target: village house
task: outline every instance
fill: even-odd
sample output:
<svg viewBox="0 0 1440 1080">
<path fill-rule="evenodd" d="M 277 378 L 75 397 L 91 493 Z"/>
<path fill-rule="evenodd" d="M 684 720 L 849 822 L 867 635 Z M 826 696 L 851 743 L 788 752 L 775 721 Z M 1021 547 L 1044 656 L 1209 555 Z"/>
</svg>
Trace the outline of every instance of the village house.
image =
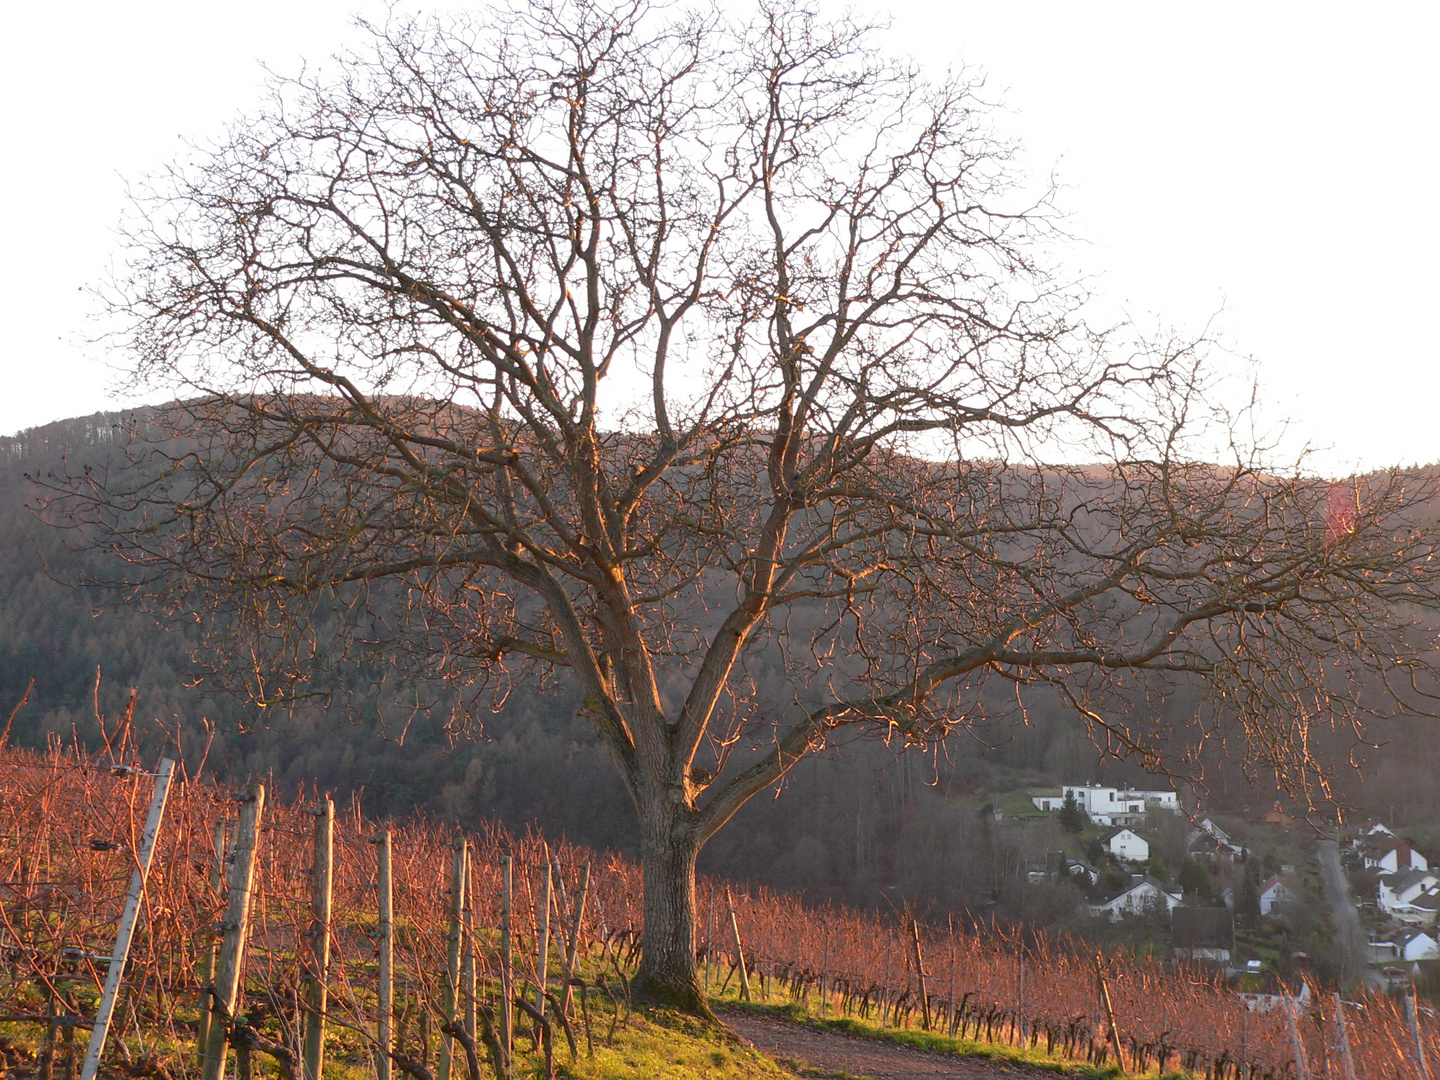
<svg viewBox="0 0 1440 1080">
<path fill-rule="evenodd" d="M 1216 864 L 1230 864 L 1243 855 L 1245 848 L 1224 842 L 1201 832 L 1190 841 L 1187 851 L 1190 857 Z"/>
<path fill-rule="evenodd" d="M 1137 833 L 1126 827 L 1110 829 L 1099 838 L 1102 846 L 1116 858 L 1129 862 L 1143 862 L 1149 860 L 1149 843 Z"/>
<path fill-rule="evenodd" d="M 1085 812 L 1094 824 L 1104 827 L 1136 824 L 1143 820 L 1145 814 L 1159 809 L 1179 813 L 1178 795 L 1173 791 L 1127 789 L 1113 786 L 1071 784 L 1062 786 L 1059 790 L 1049 789 L 1031 792 L 1031 801 L 1039 809 L 1046 812 L 1058 812 L 1063 806 L 1067 796 L 1072 797 L 1079 808 Z"/>
<path fill-rule="evenodd" d="M 1424 856 L 1414 849 L 1409 840 L 1391 835 L 1376 836 L 1366 840 L 1360 848 L 1360 853 L 1365 866 L 1386 873 L 1394 873 L 1408 869 L 1419 870 L 1428 870 L 1428 862 Z"/>
<path fill-rule="evenodd" d="M 1118 922 L 1124 917 L 1141 915 L 1151 911 L 1163 910 L 1170 912 L 1181 906 L 1181 895 L 1149 875 L 1134 875 L 1131 885 L 1107 899 L 1089 905 L 1091 916 L 1106 917 L 1112 922 Z"/>
<path fill-rule="evenodd" d="M 1031 802 L 1041 811 L 1052 812 L 1060 810 L 1064 803 L 1064 795 L 1061 788 L 1045 788 L 1043 789 L 1034 789 L 1030 791 Z"/>
<path fill-rule="evenodd" d="M 1190 833 L 1190 838 L 1194 839 L 1199 834 L 1203 833 L 1223 843 L 1231 843 L 1231 836 L 1224 830 L 1209 817 L 1201 819 Z"/>
<path fill-rule="evenodd" d="M 1351 833 L 1350 846 L 1358 850 L 1365 843 L 1376 838 L 1395 835 L 1392 830 L 1387 827 L 1381 822 L 1374 822 L 1356 829 Z"/>
<path fill-rule="evenodd" d="M 1394 918 L 1407 922 L 1433 925 L 1440 905 L 1440 879 L 1427 870 L 1410 869 L 1380 876 L 1377 887 L 1377 908 Z"/>
<path fill-rule="evenodd" d="M 1308 1011 L 1312 996 L 1308 980 L 1301 976 L 1295 976 L 1288 982 L 1273 977 L 1267 980 L 1270 985 L 1265 992 L 1243 992 L 1239 995 L 1248 1012 L 1261 1014 L 1293 1006 L 1301 1016 Z"/>
<path fill-rule="evenodd" d="M 1276 905 L 1287 903 L 1296 899 L 1296 895 L 1293 889 L 1289 887 L 1278 877 L 1272 877 L 1262 885 L 1258 893 L 1260 915 L 1269 915 Z"/>
<path fill-rule="evenodd" d="M 1260 824 L 1282 829 L 1288 831 L 1298 823 L 1298 819 L 1283 809 L 1281 804 L 1277 799 L 1272 808 L 1254 820 L 1254 824 Z"/>
<path fill-rule="evenodd" d="M 1440 959 L 1440 943 L 1430 934 L 1417 930 L 1402 935 L 1396 942 L 1399 957 L 1408 962 L 1415 961 Z"/>
<path fill-rule="evenodd" d="M 1200 820 L 1195 828 L 1190 830 L 1188 853 L 1194 858 L 1227 863 L 1246 856 L 1247 852 L 1243 846 L 1235 843 L 1228 834 L 1208 817 Z"/>
</svg>

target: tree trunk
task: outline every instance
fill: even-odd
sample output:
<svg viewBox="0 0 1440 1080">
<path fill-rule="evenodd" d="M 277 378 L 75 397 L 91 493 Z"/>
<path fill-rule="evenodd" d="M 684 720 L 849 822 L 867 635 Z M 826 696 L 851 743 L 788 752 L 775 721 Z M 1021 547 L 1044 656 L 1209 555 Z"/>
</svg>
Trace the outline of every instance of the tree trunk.
<svg viewBox="0 0 1440 1080">
<path fill-rule="evenodd" d="M 644 920 L 641 964 L 636 980 L 637 990 L 690 1012 L 709 1013 L 697 972 L 695 940 L 695 868 L 699 845 L 680 817 L 686 812 L 657 799 L 640 813 Z"/>
</svg>

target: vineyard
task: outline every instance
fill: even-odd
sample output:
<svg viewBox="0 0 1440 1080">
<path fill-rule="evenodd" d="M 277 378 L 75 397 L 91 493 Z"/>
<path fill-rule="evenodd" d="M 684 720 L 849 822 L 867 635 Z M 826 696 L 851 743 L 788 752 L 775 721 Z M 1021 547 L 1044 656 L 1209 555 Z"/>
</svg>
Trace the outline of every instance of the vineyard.
<svg viewBox="0 0 1440 1080">
<path fill-rule="evenodd" d="M 232 792 L 175 774 L 155 836 L 123 982 L 108 1004 L 103 995 L 109 960 L 143 853 L 156 776 L 135 765 L 79 756 L 54 744 L 48 753 L 0 752 L 0 1006 L 4 1072 L 75 1080 L 97 1012 L 111 1012 L 104 1068 L 181 1080 L 218 1080 L 230 1059 L 240 1080 L 263 1068 L 296 1080 L 318 1077 L 325 1055 L 359 1064 L 367 1075 L 436 1080 L 553 1069 L 562 1055 L 583 1055 L 612 1037 L 630 1010 L 627 976 L 637 963 L 641 910 L 639 866 L 632 861 L 490 826 L 461 833 L 426 819 L 383 825 L 320 797 L 268 802 L 261 787 Z M 1081 1061 L 1122 1063 L 1129 1073 L 1182 1068 L 1213 1079 L 1422 1077 L 1440 1052 L 1440 1025 L 1412 999 L 1373 995 L 1344 999 L 1320 987 L 1250 1006 L 1211 972 L 1125 956 L 1101 957 L 1078 942 L 1046 934 L 812 906 L 765 889 L 701 880 L 698 943 L 710 996 L 802 1005 L 810 1014 L 1018 1045 Z M 39 1048 L 32 1060 L 14 1048 L 21 1034 Z"/>
</svg>

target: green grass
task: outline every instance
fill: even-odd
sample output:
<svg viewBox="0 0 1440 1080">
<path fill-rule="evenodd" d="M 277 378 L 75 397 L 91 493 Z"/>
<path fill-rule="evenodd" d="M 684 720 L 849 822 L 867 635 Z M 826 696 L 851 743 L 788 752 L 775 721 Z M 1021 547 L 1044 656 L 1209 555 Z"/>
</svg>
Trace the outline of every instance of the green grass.
<svg viewBox="0 0 1440 1080">
<path fill-rule="evenodd" d="M 584 1080 L 651 1080 L 656 1077 L 695 1080 L 714 1077 L 724 1080 L 789 1080 L 794 1074 L 764 1055 L 735 1043 L 720 1032 L 687 1015 L 664 1009 L 645 1009 L 632 1014 L 628 1028 L 618 1032 L 613 1048 L 596 1044 L 594 1058 L 587 1057 L 582 1038 L 579 1056 L 572 1062 L 562 1037 L 556 1061 L 557 1075 Z M 527 1055 L 518 1076 L 543 1076 L 543 1062 L 537 1055 Z"/>
<path fill-rule="evenodd" d="M 1003 813 L 1007 818 L 1033 816 L 1038 818 L 1046 816 L 1046 812 L 1040 810 L 1032 801 L 1028 788 L 993 796 L 992 800 L 996 809 Z"/>
</svg>

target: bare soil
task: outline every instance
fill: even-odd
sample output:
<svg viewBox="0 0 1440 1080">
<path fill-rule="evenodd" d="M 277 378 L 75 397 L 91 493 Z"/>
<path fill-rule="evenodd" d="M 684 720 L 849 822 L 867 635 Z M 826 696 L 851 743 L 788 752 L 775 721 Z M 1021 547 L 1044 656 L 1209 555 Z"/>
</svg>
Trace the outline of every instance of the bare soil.
<svg viewBox="0 0 1440 1080">
<path fill-rule="evenodd" d="M 756 1049 L 786 1063 L 800 1064 L 822 1074 L 874 1078 L 878 1080 L 1020 1080 L 1055 1076 L 1052 1071 L 1012 1064 L 929 1052 L 831 1031 L 821 1031 L 790 1022 L 746 1012 L 726 1010 L 723 1015 L 724 1022 L 739 1035 L 753 1043 Z"/>
</svg>

